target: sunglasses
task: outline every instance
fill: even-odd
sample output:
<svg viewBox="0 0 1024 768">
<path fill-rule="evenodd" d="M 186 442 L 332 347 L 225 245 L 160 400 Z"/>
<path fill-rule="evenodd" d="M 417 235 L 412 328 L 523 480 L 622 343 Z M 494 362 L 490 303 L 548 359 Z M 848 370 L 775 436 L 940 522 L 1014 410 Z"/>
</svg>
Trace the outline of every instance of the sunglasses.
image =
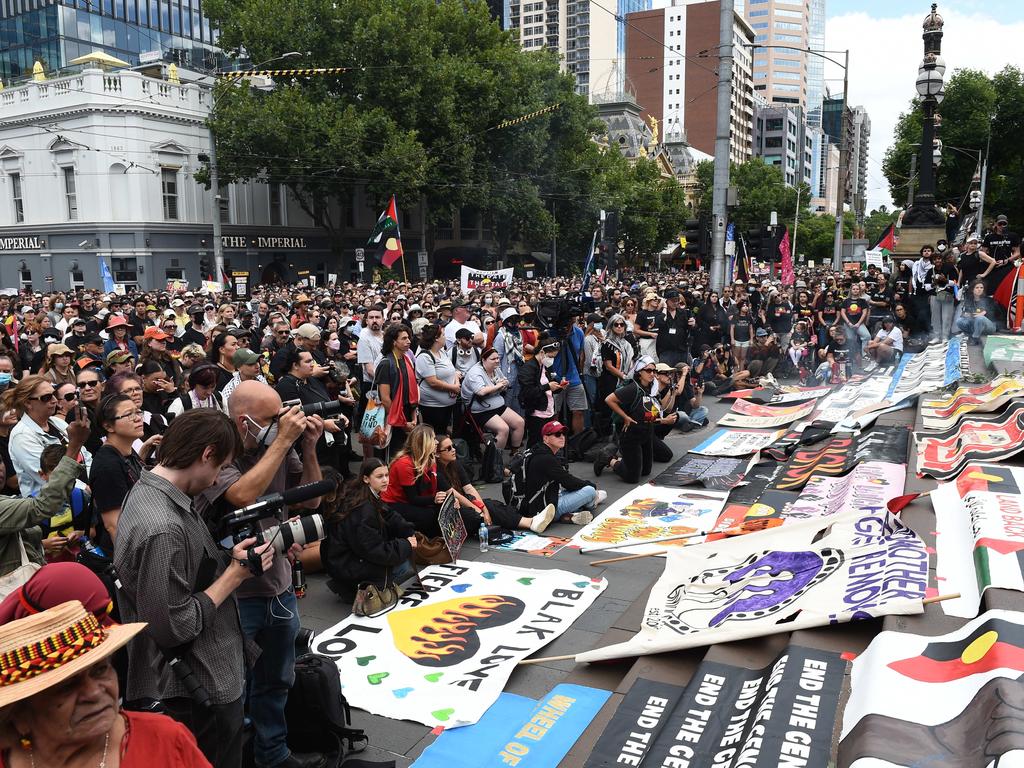
<svg viewBox="0 0 1024 768">
<path fill-rule="evenodd" d="M 48 403 L 54 400 L 56 396 L 53 392 L 38 396 L 30 396 L 28 399 L 31 401 L 38 401 L 42 403 Z"/>
<path fill-rule="evenodd" d="M 616 322 L 611 325 L 614 327 L 625 327 L 625 323 L 621 322 Z"/>
<path fill-rule="evenodd" d="M 653 368 L 645 368 L 640 370 L 642 371 L 640 372 L 647 373 L 656 373 L 656 370 Z"/>
<path fill-rule="evenodd" d="M 449 445 L 444 447 L 441 447 L 437 450 L 440 452 L 446 452 L 453 451 L 454 453 L 455 449 L 453 445 Z"/>
<path fill-rule="evenodd" d="M 560 437 L 565 437 L 567 432 L 563 431 L 558 431 L 556 432 L 551 433 L 551 436 Z"/>
<path fill-rule="evenodd" d="M 71 392 L 72 393 L 67 393 L 60 398 L 66 402 L 74 402 L 77 397 L 77 393 Z"/>
<path fill-rule="evenodd" d="M 99 380 L 90 380 L 88 381 L 79 381 L 78 386 L 86 388 L 90 388 L 99 386 Z"/>
</svg>

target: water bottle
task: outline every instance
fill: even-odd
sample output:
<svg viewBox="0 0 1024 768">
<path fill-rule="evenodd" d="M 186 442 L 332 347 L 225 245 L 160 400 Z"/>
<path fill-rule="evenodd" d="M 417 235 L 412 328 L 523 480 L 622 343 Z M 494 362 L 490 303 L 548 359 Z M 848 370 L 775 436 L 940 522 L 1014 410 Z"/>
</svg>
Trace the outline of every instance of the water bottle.
<svg viewBox="0 0 1024 768">
<path fill-rule="evenodd" d="M 106 557 L 105 552 L 99 547 L 92 543 L 88 536 L 83 534 L 78 540 L 79 543 L 82 548 L 89 553 L 101 557 Z"/>
<path fill-rule="evenodd" d="M 480 552 L 487 552 L 489 548 L 489 532 L 487 524 L 482 521 L 479 530 L 479 536 Z"/>
</svg>

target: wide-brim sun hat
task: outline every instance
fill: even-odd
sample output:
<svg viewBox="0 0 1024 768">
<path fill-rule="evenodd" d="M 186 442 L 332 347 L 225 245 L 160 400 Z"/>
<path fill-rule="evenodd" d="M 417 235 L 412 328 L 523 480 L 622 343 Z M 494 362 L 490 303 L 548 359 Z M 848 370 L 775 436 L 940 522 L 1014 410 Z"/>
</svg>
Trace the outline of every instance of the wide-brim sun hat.
<svg viewBox="0 0 1024 768">
<path fill-rule="evenodd" d="M 22 701 L 55 686 L 108 657 L 125 645 L 147 625 L 142 623 L 101 626 L 98 618 L 77 601 L 70 601 L 47 610 L 0 626 L 0 708 Z"/>
</svg>

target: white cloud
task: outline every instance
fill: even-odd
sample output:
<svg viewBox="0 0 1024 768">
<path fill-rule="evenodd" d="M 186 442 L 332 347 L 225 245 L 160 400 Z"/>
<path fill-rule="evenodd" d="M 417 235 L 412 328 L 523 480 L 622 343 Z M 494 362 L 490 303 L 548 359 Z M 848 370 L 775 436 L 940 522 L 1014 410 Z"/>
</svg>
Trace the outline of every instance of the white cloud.
<svg viewBox="0 0 1024 768">
<path fill-rule="evenodd" d="M 915 79 L 923 55 L 922 22 L 928 10 L 922 5 L 922 12 L 893 18 L 873 19 L 863 13 L 850 13 L 827 19 L 826 47 L 835 50 L 850 49 L 849 87 L 849 104 L 865 106 L 871 120 L 868 179 L 868 211 L 880 204 L 892 205 L 888 188 L 880 163 L 892 141 L 896 122 L 915 94 Z M 964 13 L 939 9 L 945 23 L 942 45 L 942 54 L 947 66 L 946 79 L 958 68 L 980 69 L 992 75 L 1009 63 L 1024 68 L 1024 47 L 1018 43 L 1024 36 L 1024 22 L 1008 22 L 984 13 Z M 842 68 L 826 64 L 826 78 L 837 78 L 827 83 L 832 93 L 839 94 L 842 88 Z"/>
</svg>

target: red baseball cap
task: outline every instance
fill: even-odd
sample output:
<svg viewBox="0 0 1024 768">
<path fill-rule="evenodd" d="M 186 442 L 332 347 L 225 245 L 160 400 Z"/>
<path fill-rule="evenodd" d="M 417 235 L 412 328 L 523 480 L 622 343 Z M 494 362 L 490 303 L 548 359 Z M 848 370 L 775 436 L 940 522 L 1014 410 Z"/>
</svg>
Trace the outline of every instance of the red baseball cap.
<svg viewBox="0 0 1024 768">
<path fill-rule="evenodd" d="M 546 423 L 542 428 L 542 436 L 547 436 L 560 434 L 564 434 L 567 430 L 565 426 L 556 420 Z"/>
<path fill-rule="evenodd" d="M 164 341 L 171 338 L 170 334 L 165 333 L 162 329 L 156 326 L 150 326 L 145 329 L 144 334 L 144 339 L 152 339 Z"/>
</svg>

